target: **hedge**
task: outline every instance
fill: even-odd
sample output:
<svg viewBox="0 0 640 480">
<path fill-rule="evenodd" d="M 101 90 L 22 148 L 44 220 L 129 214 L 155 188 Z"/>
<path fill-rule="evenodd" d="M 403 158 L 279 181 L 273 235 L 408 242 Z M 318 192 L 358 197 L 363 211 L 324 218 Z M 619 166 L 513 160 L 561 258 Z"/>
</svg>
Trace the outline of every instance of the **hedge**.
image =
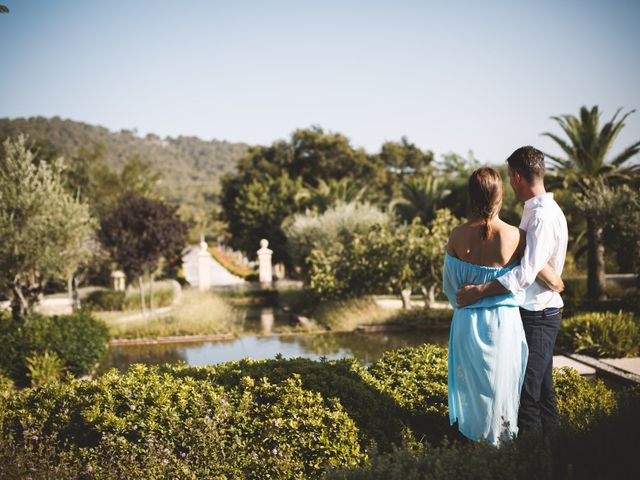
<svg viewBox="0 0 640 480">
<path fill-rule="evenodd" d="M 86 309 L 71 315 L 57 315 L 51 317 L 33 313 L 24 323 L 15 322 L 7 313 L 0 314 L 0 344 L 4 350 L 0 358 L 0 368 L 21 387 L 27 385 L 29 380 L 27 358 L 47 352 L 56 354 L 62 361 L 65 369 L 77 377 L 90 373 L 106 352 L 106 343 L 109 339 L 108 330 L 104 323 L 96 319 Z"/>
<path fill-rule="evenodd" d="M 320 394 L 303 389 L 301 380 L 294 375 L 275 385 L 266 379 L 258 381 L 244 376 L 234 388 L 226 389 L 209 381 L 173 374 L 155 367 L 135 365 L 123 376 L 114 370 L 95 381 L 77 381 L 53 384 L 37 389 L 27 389 L 4 401 L 1 410 L 0 478 L 7 478 L 27 473 L 33 478 L 46 477 L 55 464 L 60 476 L 71 478 L 141 478 L 150 479 L 173 478 L 271 478 L 294 479 L 317 478 L 326 468 L 358 465 L 365 457 L 357 440 L 357 428 L 337 400 L 324 400 Z M 10 461 L 13 455 L 23 456 L 22 461 Z M 42 467 L 32 457 L 43 456 Z M 46 446 L 43 451 L 38 450 L 40 442 Z"/>
<path fill-rule="evenodd" d="M 205 367 L 133 365 L 125 375 L 113 370 L 93 381 L 66 380 L 15 392 L 7 381 L 6 394 L 0 396 L 0 478 L 20 478 L 28 474 L 33 478 L 318 478 L 327 468 L 359 473 L 370 452 L 373 457 L 397 452 L 398 445 L 412 445 L 423 438 L 442 447 L 440 461 L 451 462 L 462 459 L 469 452 L 460 446 L 449 448 L 442 437 L 456 434 L 448 425 L 446 401 L 446 348 L 426 345 L 389 352 L 366 369 L 352 359 L 319 362 L 305 359 L 246 360 Z M 599 420 L 617 410 L 614 395 L 601 381 L 587 381 L 574 371 L 564 369 L 554 373 L 560 412 L 565 430 L 575 432 L 590 431 Z M 512 461 L 490 452 L 486 467 L 475 466 L 480 473 Z M 494 452 L 487 446 L 480 451 Z"/>
<path fill-rule="evenodd" d="M 640 354 L 640 322 L 635 318 L 633 313 L 625 313 L 620 311 L 616 313 L 609 312 L 599 313 L 587 313 L 573 316 L 563 320 L 558 336 L 557 345 L 568 350 L 598 357 L 632 357 Z"/>
</svg>

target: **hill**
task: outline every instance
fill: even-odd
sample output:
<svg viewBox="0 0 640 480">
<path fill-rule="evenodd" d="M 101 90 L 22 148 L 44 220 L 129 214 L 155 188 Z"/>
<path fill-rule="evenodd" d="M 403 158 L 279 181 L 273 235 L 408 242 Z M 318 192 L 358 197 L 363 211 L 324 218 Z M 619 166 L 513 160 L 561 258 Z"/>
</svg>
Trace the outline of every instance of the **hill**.
<svg viewBox="0 0 640 480">
<path fill-rule="evenodd" d="M 204 216 L 209 217 L 217 203 L 216 196 L 221 175 L 235 168 L 237 160 L 248 151 L 248 144 L 214 140 L 206 141 L 193 136 L 160 137 L 151 133 L 141 138 L 135 131 L 125 130 L 114 132 L 104 127 L 60 118 L 31 117 L 31 118 L 0 119 L 0 141 L 20 133 L 28 134 L 46 155 L 60 154 L 71 161 L 84 149 L 89 150 L 99 145 L 104 148 L 104 161 L 110 167 L 117 170 L 130 158 L 136 155 L 149 162 L 163 175 L 162 183 L 167 201 L 182 205 L 186 214 L 202 221 Z"/>
</svg>

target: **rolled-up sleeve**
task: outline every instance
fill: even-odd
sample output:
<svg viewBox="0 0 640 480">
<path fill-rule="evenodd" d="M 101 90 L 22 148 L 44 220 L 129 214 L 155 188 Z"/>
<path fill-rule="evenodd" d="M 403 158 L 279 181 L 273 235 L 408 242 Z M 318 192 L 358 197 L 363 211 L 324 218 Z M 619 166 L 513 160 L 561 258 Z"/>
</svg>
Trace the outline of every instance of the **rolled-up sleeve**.
<svg viewBox="0 0 640 480">
<path fill-rule="evenodd" d="M 519 265 L 497 279 L 504 287 L 514 294 L 519 294 L 523 292 L 535 281 L 536 277 L 540 271 L 550 260 L 553 252 L 554 240 L 554 235 L 553 228 L 550 222 L 545 223 L 543 218 L 537 218 L 530 225 L 527 231 L 526 238 L 526 245 L 524 254 Z"/>
</svg>

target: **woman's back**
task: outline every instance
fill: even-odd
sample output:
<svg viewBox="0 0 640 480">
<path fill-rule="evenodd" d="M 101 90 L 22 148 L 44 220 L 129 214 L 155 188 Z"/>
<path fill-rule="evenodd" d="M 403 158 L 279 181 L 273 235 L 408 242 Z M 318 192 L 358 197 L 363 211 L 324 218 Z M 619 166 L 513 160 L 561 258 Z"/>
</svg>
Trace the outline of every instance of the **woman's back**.
<svg viewBox="0 0 640 480">
<path fill-rule="evenodd" d="M 525 233 L 519 229 L 504 222 L 497 217 L 488 224 L 492 235 L 483 240 L 483 233 L 484 223 L 476 221 L 467 222 L 455 228 L 451 234 L 447 250 L 450 255 L 469 263 L 490 267 L 502 267 L 516 262 L 523 254 L 525 243 Z"/>
</svg>

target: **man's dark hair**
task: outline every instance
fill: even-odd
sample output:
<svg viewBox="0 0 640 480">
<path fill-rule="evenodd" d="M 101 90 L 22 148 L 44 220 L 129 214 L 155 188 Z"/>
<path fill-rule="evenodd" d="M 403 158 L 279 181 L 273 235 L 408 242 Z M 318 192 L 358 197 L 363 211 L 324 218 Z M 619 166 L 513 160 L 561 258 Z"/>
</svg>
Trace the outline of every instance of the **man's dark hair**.
<svg viewBox="0 0 640 480">
<path fill-rule="evenodd" d="M 511 168 L 519 173 L 528 183 L 532 184 L 543 180 L 545 171 L 544 155 L 542 152 L 531 146 L 526 146 L 519 148 L 511 154 L 507 160 L 507 162 Z"/>
</svg>

